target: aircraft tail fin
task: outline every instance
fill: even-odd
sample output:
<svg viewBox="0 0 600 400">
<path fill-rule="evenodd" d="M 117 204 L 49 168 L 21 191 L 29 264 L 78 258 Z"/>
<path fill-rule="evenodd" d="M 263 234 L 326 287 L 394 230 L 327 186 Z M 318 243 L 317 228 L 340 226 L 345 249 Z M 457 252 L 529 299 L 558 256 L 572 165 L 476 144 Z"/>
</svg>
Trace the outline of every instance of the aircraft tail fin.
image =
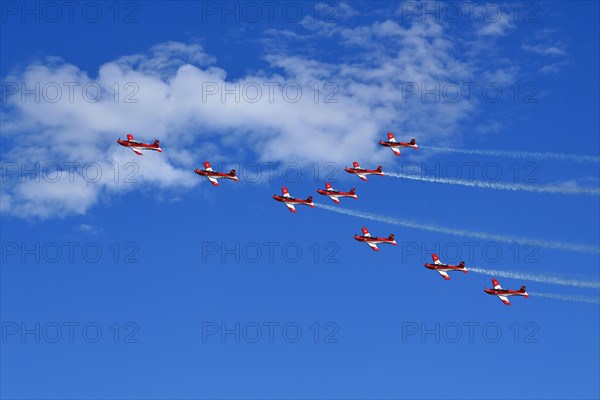
<svg viewBox="0 0 600 400">
<path fill-rule="evenodd" d="M 154 142 L 154 146 L 157 147 L 159 147 L 159 141 L 157 138 Z"/>
<path fill-rule="evenodd" d="M 355 188 L 351 188 L 350 192 L 351 194 L 355 194 L 356 191 Z"/>
<path fill-rule="evenodd" d="M 416 145 L 416 141 L 413 137 L 413 139 L 411 139 L 410 144 L 412 145 Z"/>
<path fill-rule="evenodd" d="M 312 196 L 308 196 L 307 201 L 307 202 L 311 203 L 313 199 L 313 197 Z"/>
<path fill-rule="evenodd" d="M 377 169 L 378 172 L 382 172 L 382 166 L 378 166 Z"/>
<path fill-rule="evenodd" d="M 229 175 L 233 177 L 237 176 L 236 175 L 236 171 L 237 170 L 233 169 L 231 170 Z"/>
</svg>

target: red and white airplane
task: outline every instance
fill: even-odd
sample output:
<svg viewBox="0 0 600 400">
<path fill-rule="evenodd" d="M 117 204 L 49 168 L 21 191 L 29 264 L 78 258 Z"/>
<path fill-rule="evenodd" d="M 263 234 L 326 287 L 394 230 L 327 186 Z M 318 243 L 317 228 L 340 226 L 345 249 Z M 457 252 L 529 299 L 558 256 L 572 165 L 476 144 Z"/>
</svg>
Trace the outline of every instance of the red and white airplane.
<svg viewBox="0 0 600 400">
<path fill-rule="evenodd" d="M 384 176 L 384 173 L 382 171 L 382 167 L 380 166 L 375 170 L 371 170 L 362 168 L 358 163 L 359 162 L 354 161 L 353 164 L 353 168 L 349 168 L 347 167 L 346 166 L 345 171 L 352 174 L 356 174 L 358 177 L 364 181 L 367 181 L 366 175 L 377 175 Z"/>
<path fill-rule="evenodd" d="M 497 295 L 502 302 L 507 305 L 511 305 L 510 301 L 508 300 L 508 296 L 523 296 L 528 299 L 528 295 L 525 285 L 521 286 L 520 290 L 513 290 L 503 289 L 499 283 L 496 279 L 492 279 L 492 283 L 495 287 L 493 289 L 489 289 L 484 287 L 484 292 L 485 292 L 491 295 Z"/>
<path fill-rule="evenodd" d="M 368 232 L 367 228 L 363 227 L 362 230 L 363 234 L 362 236 L 356 235 L 354 236 L 355 240 L 368 244 L 374 251 L 380 251 L 376 244 L 391 244 L 395 246 L 398 245 L 394 239 L 394 234 L 390 234 L 388 238 L 384 238 L 374 237 Z"/>
<path fill-rule="evenodd" d="M 409 142 L 397 142 L 394 136 L 391 132 L 388 132 L 388 141 L 380 141 L 379 144 L 386 147 L 390 147 L 396 156 L 401 156 L 400 148 L 407 147 L 411 147 L 418 151 L 418 146 L 415 139 L 413 139 Z"/>
<path fill-rule="evenodd" d="M 355 189 L 351 188 L 350 192 L 344 192 L 333 189 L 329 182 L 326 182 L 326 190 L 321 189 L 317 189 L 317 192 L 322 195 L 329 196 L 334 203 L 339 204 L 340 202 L 339 197 L 350 197 L 356 199 L 358 198 L 355 193 Z"/>
<path fill-rule="evenodd" d="M 306 200 L 299 199 L 291 197 L 286 187 L 282 187 L 282 196 L 277 195 L 273 195 L 273 198 L 278 201 L 282 202 L 288 207 L 291 212 L 295 213 L 296 211 L 294 205 L 307 205 L 312 208 L 316 207 L 312 201 L 312 196 L 308 196 Z"/>
<path fill-rule="evenodd" d="M 441 263 L 438 256 L 436 254 L 432 254 L 433 263 L 425 263 L 424 266 L 429 269 L 435 270 L 446 280 L 451 280 L 446 271 L 462 271 L 466 274 L 468 272 L 463 261 L 458 265 L 450 265 Z"/>
<path fill-rule="evenodd" d="M 233 169 L 228 173 L 224 173 L 213 171 L 212 167 L 211 167 L 210 163 L 205 161 L 204 164 L 204 169 L 195 169 L 194 172 L 201 176 L 207 177 L 210 182 L 215 186 L 219 186 L 218 179 L 230 179 L 238 183 L 238 179 L 235 174 L 235 170 Z"/>
<path fill-rule="evenodd" d="M 123 140 L 119 138 L 116 142 L 123 146 L 131 148 L 132 151 L 139 155 L 143 155 L 141 150 L 151 150 L 155 151 L 162 152 L 162 150 L 159 145 L 159 140 L 155 140 L 153 144 L 150 144 L 137 141 L 134 138 L 132 134 L 127 134 L 127 140 Z"/>
</svg>

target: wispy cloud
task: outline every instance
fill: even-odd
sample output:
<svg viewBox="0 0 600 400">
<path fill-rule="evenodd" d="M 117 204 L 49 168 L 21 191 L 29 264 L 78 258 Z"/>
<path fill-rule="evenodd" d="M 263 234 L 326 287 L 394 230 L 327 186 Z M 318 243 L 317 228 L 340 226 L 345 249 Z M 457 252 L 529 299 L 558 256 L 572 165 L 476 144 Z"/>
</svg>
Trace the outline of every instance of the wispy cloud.
<svg viewBox="0 0 600 400">
<path fill-rule="evenodd" d="M 76 228 L 81 232 L 82 232 L 94 235 L 98 233 L 98 229 L 93 226 L 88 224 L 81 224 Z"/>
<path fill-rule="evenodd" d="M 483 22 L 485 24 L 478 29 L 477 34 L 481 36 L 504 36 L 511 30 L 515 28 L 515 24 L 511 21 L 511 17 L 510 13 L 504 12 L 500 12 L 495 20 Z"/>
<path fill-rule="evenodd" d="M 560 42 L 553 45 L 532 45 L 524 44 L 520 47 L 525 51 L 540 55 L 549 56 L 562 56 L 566 55 L 566 51 L 562 48 L 562 44 Z"/>
<path fill-rule="evenodd" d="M 540 74 L 541 73 L 548 74 L 557 74 L 564 67 L 568 65 L 569 65 L 569 61 L 563 61 L 561 62 L 546 64 L 539 69 Z"/>
<path fill-rule="evenodd" d="M 564 67 L 570 63 L 568 58 L 567 45 L 561 40 L 556 40 L 552 38 L 558 31 L 550 29 L 542 29 L 535 32 L 533 36 L 535 42 L 524 43 L 521 45 L 521 49 L 526 52 L 539 56 L 544 63 L 537 71 L 543 74 L 557 74 Z M 547 61 L 552 60 L 551 63 Z"/>
<path fill-rule="evenodd" d="M 239 161 L 251 157 L 264 161 L 327 161 L 340 162 L 357 157 L 370 162 L 380 162 L 383 157 L 376 144 L 376 137 L 392 126 L 419 132 L 422 140 L 457 137 L 459 124 L 473 114 L 476 104 L 465 98 L 450 102 L 425 102 L 418 96 L 406 99 L 403 82 L 439 84 L 476 80 L 485 76 L 503 74 L 496 65 L 489 72 L 465 58 L 443 26 L 433 21 L 414 21 L 407 26 L 386 19 L 359 25 L 306 23 L 309 31 L 286 33 L 289 40 L 308 35 L 330 36 L 347 48 L 334 60 L 327 54 L 308 54 L 283 45 L 270 50 L 265 57 L 267 67 L 234 80 L 200 44 L 171 42 L 157 44 L 147 51 L 105 61 L 94 76 L 75 65 L 55 57 L 33 63 L 5 78 L 5 82 L 24 84 L 28 88 L 46 84 L 76 82 L 75 99 L 70 101 L 67 87 L 63 87 L 63 96 L 56 101 L 36 101 L 18 94 L 8 97 L 2 118 L 6 148 L 3 161 L 31 164 L 57 162 L 98 163 L 105 174 L 92 185 L 77 172 L 72 182 L 40 183 L 9 179 L 2 189 L 2 212 L 25 217 L 49 218 L 73 214 L 83 214 L 107 193 L 119 193 L 139 187 L 110 178 L 111 164 L 134 162 L 137 167 L 136 178 L 146 187 L 183 190 L 196 186 L 198 181 L 191 171 L 204 159 L 223 160 L 225 153 Z M 115 144 L 115 139 L 132 132 L 137 139 L 149 141 L 160 139 L 165 153 L 139 157 Z M 101 98 L 95 102 L 81 99 L 81 87 L 101 87 Z M 355 19 L 353 9 L 345 4 L 341 20 Z"/>
</svg>

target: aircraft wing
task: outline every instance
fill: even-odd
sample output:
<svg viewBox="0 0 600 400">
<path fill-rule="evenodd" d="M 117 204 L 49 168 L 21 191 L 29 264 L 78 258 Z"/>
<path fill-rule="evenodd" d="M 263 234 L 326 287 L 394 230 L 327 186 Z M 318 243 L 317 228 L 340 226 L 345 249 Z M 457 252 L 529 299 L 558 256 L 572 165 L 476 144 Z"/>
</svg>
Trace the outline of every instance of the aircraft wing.
<svg viewBox="0 0 600 400">
<path fill-rule="evenodd" d="M 338 198 L 331 196 L 329 196 L 334 203 L 339 204 L 340 204 L 340 200 Z"/>
<path fill-rule="evenodd" d="M 400 156 L 401 154 L 400 150 L 396 147 L 391 147 L 391 148 L 395 155 Z"/>
<path fill-rule="evenodd" d="M 219 186 L 218 180 L 213 177 L 207 177 L 210 182 L 215 186 Z"/>
<path fill-rule="evenodd" d="M 367 242 L 366 243 L 375 251 L 379 251 L 379 249 L 375 243 Z"/>
<path fill-rule="evenodd" d="M 207 172 L 208 171 L 212 172 L 213 170 L 210 164 L 210 163 L 205 161 L 204 164 L 204 168 Z"/>
<path fill-rule="evenodd" d="M 282 187 L 282 196 L 285 197 L 289 197 L 287 198 L 291 197 L 286 187 Z"/>
<path fill-rule="evenodd" d="M 507 296 L 502 295 L 498 295 L 498 297 L 503 303 L 507 305 L 511 305 L 510 301 L 509 301 Z"/>
<path fill-rule="evenodd" d="M 138 149 L 134 147 L 130 147 L 133 152 L 139 155 L 143 155 L 143 153 Z"/>
<path fill-rule="evenodd" d="M 492 283 L 494 287 L 494 289 L 498 290 L 502 289 L 501 285 L 499 283 L 496 279 L 492 279 Z"/>
<path fill-rule="evenodd" d="M 293 204 L 287 203 L 284 204 L 289 208 L 289 210 L 294 213 L 296 212 L 296 210 Z"/>
<path fill-rule="evenodd" d="M 439 270 L 436 271 L 446 280 L 450 280 L 450 278 L 448 274 L 445 271 Z"/>
<path fill-rule="evenodd" d="M 358 173 L 357 174 L 357 175 L 361 180 L 366 181 L 367 181 L 367 179 L 365 175 Z"/>
</svg>

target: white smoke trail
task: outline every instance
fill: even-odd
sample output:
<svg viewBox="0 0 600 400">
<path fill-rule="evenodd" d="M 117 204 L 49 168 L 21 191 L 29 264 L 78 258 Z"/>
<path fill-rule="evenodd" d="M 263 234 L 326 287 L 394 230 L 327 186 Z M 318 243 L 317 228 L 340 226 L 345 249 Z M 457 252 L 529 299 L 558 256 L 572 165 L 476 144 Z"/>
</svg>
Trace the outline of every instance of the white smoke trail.
<svg viewBox="0 0 600 400">
<path fill-rule="evenodd" d="M 596 297 L 577 295 L 568 295 L 547 293 L 533 292 L 527 292 L 533 297 L 543 297 L 553 299 L 561 300 L 582 302 L 600 304 L 600 297 Z"/>
<path fill-rule="evenodd" d="M 543 193 L 566 194 L 575 194 L 600 195 L 600 188 L 585 188 L 562 186 L 552 186 L 530 185 L 515 183 L 506 183 L 464 180 L 460 179 L 441 178 L 437 177 L 430 177 L 408 174 L 390 172 L 386 172 L 386 175 L 394 177 L 419 181 L 436 183 L 440 183 L 490 189 L 514 191 L 521 191 Z"/>
<path fill-rule="evenodd" d="M 486 156 L 495 156 L 522 159 L 544 160 L 567 161 L 582 163 L 600 163 L 600 157 L 596 156 L 578 155 L 571 154 L 553 153 L 524 152 L 522 151 L 504 151 L 484 150 L 470 149 L 450 148 L 446 148 L 430 146 L 419 146 L 420 149 L 454 153 L 467 154 Z"/>
<path fill-rule="evenodd" d="M 345 209 L 322 204 L 314 203 L 317 207 L 342 214 L 356 217 L 414 229 L 451 235 L 462 237 L 470 237 L 478 239 L 512 244 L 516 243 L 528 244 L 532 243 L 542 248 L 570 251 L 585 253 L 596 254 L 600 253 L 600 247 L 555 241 L 540 240 L 531 238 L 495 234 L 443 227 L 431 224 L 423 223 L 407 220 L 403 220 L 392 217 L 383 216 L 370 213 Z"/>
<path fill-rule="evenodd" d="M 546 275 L 539 275 L 528 273 L 516 272 L 500 270 L 475 268 L 471 267 L 472 268 L 467 267 L 468 271 L 497 277 L 501 277 L 513 279 L 537 282 L 549 284 L 562 285 L 576 287 L 600 289 L 600 283 L 595 281 L 584 281 L 573 279 L 563 278 Z"/>
</svg>

